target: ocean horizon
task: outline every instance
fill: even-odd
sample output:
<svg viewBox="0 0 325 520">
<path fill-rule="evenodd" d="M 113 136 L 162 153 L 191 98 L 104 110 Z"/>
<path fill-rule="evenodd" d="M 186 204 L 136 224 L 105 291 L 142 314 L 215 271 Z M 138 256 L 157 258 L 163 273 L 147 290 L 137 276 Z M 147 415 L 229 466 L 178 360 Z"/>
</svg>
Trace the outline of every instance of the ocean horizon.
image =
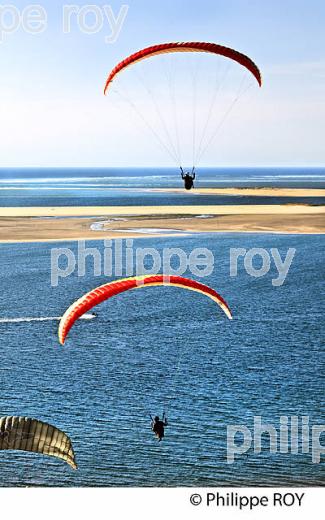
<svg viewBox="0 0 325 520">
<path fill-rule="evenodd" d="M 181 193 L 165 192 L 155 192 L 149 190 L 183 188 L 183 182 L 177 168 L 17 168 L 9 169 L 1 168 L 0 173 L 0 207 L 60 206 L 143 205 L 149 206 L 162 205 L 261 204 L 279 204 L 279 196 L 263 196 L 199 195 L 194 191 Z M 232 168 L 197 168 L 196 188 L 251 187 L 271 187 L 278 188 L 285 187 L 306 189 L 311 188 L 325 188 L 325 168 Z M 316 205 L 325 204 L 325 197 L 306 197 L 281 197 L 281 203 L 292 203 L 296 202 Z"/>
</svg>

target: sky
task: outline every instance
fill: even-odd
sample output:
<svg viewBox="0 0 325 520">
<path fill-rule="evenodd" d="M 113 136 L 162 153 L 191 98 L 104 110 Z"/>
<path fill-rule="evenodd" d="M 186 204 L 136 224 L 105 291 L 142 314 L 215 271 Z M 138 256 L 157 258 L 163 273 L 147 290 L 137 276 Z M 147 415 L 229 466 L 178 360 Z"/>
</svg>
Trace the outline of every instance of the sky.
<svg viewBox="0 0 325 520">
<path fill-rule="evenodd" d="M 155 126 L 153 133 L 143 121 L 150 117 L 150 99 L 140 94 L 137 75 L 141 69 L 149 77 L 150 85 L 156 87 L 161 112 L 172 127 L 172 118 L 166 105 L 167 101 L 160 93 L 162 86 L 160 58 L 153 58 L 142 68 L 131 67 L 115 85 L 126 84 L 133 103 L 140 103 L 143 120 L 133 111 L 129 102 L 124 103 L 115 95 L 103 96 L 103 85 L 110 70 L 122 59 L 141 48 L 156 43 L 172 41 L 211 41 L 232 47 L 248 55 L 258 64 L 263 76 L 263 87 L 253 86 L 236 107 L 202 158 L 202 166 L 323 166 L 325 162 L 324 136 L 325 132 L 325 2 L 321 0 L 199 0 L 152 0 L 127 0 L 70 4 L 79 6 L 78 12 L 71 11 L 68 2 L 52 0 L 38 0 L 37 4 L 43 8 L 43 19 L 38 19 L 29 2 L 11 0 L 9 9 L 4 2 L 0 7 L 0 167 L 61 167 L 170 166 L 174 163 L 153 134 L 157 132 L 164 141 L 164 131 Z M 178 121 L 188 157 L 191 153 L 190 113 L 193 109 L 185 83 L 184 94 L 177 101 L 177 118 L 185 115 L 184 124 Z M 210 59 L 205 75 L 204 65 L 200 67 L 200 77 L 203 81 L 196 110 L 198 119 L 205 114 L 208 103 L 206 89 L 211 87 L 209 77 L 214 65 Z M 227 87 L 220 96 L 221 103 L 228 95 Z"/>
</svg>

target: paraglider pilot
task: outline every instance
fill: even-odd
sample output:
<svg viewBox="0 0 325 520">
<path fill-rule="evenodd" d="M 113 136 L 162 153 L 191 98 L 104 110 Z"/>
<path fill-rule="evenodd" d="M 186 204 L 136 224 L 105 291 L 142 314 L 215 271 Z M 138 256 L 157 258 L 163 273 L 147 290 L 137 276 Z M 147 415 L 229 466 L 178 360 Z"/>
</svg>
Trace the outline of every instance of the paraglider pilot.
<svg viewBox="0 0 325 520">
<path fill-rule="evenodd" d="M 180 167 L 182 179 L 184 180 L 184 186 L 186 190 L 191 190 L 194 186 L 195 174 L 195 170 L 193 166 L 192 171 L 191 173 L 187 171 L 185 174 L 184 171 L 182 167 Z"/>
<path fill-rule="evenodd" d="M 162 420 L 157 415 L 153 420 L 152 416 L 150 416 L 152 423 L 151 421 L 151 426 L 152 430 L 157 438 L 159 442 L 164 438 L 164 430 L 168 425 L 167 418 L 165 417 L 165 413 L 163 413 Z"/>
</svg>

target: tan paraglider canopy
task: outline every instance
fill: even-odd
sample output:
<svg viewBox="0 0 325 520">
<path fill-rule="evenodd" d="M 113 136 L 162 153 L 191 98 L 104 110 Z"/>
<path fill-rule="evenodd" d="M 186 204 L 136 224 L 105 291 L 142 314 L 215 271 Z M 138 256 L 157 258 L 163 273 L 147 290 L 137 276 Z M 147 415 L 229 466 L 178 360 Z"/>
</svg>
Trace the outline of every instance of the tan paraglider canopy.
<svg viewBox="0 0 325 520">
<path fill-rule="evenodd" d="M 77 466 L 71 441 L 65 433 L 53 426 L 35 419 L 24 417 L 17 417 L 7 416 L 0 418 L 0 450 L 20 450 L 38 453 L 45 455 L 53 456 L 63 460 L 69 464 L 73 469 L 77 469 Z"/>
</svg>

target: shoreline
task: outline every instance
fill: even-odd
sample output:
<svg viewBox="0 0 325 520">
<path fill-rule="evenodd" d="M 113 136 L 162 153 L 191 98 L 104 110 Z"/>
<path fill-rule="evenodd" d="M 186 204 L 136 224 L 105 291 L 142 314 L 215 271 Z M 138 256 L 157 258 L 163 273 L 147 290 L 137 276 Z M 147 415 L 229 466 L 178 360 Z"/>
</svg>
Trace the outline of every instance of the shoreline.
<svg viewBox="0 0 325 520">
<path fill-rule="evenodd" d="M 306 188 L 258 187 L 221 187 L 219 188 L 197 187 L 187 192 L 183 187 L 165 188 L 125 187 L 113 187 L 108 185 L 88 186 L 72 186 L 26 186 L 22 187 L 14 186 L 0 186 L 0 190 L 13 191 L 69 191 L 73 190 L 80 191 L 112 191 L 146 193 L 174 193 L 181 194 L 185 196 L 192 195 L 215 195 L 222 196 L 227 195 L 231 196 L 282 197 L 304 198 L 309 197 L 325 197 L 325 188 Z"/>
<path fill-rule="evenodd" d="M 154 206 L 61 206 L 43 207 L 39 206 L 29 207 L 0 207 L 0 218 L 44 217 L 88 217 L 123 216 L 140 216 L 173 215 L 177 216 L 192 215 L 254 215 L 258 214 L 269 215 L 298 215 L 325 214 L 325 206 L 313 206 L 306 204 L 289 204 L 267 205 L 176 205 Z"/>
<path fill-rule="evenodd" d="M 10 239 L 0 239 L 0 244 L 18 244 L 41 243 L 54 243 L 75 242 L 82 241 L 87 242 L 105 240 L 121 240 L 130 239 L 134 240 L 138 239 L 161 238 L 169 238 L 178 236 L 181 237 L 186 237 L 191 235 L 200 234 L 243 234 L 247 235 L 254 234 L 277 235 L 281 235 L 304 236 L 302 235 L 312 236 L 325 234 L 325 231 L 310 232 L 280 231 L 256 231 L 242 230 L 238 231 L 230 230 L 221 230 L 214 232 L 203 231 L 199 232 L 189 232 L 177 235 L 173 234 L 169 234 L 151 235 L 147 234 L 143 235 L 138 234 L 120 235 L 97 237 L 89 237 L 67 238 L 63 238 L 23 239 L 18 240 Z"/>
<path fill-rule="evenodd" d="M 260 187 L 238 187 L 202 188 L 198 187 L 188 192 L 183 189 L 185 188 L 149 188 L 145 189 L 135 188 L 135 190 L 147 191 L 155 193 L 177 193 L 187 195 L 187 194 L 198 195 L 220 195 L 239 196 L 284 197 L 294 197 L 298 198 L 315 197 L 325 197 L 325 188 L 300 188 Z"/>
<path fill-rule="evenodd" d="M 62 207 L 0 208 L 0 243 L 63 242 L 82 240 L 122 239 L 131 238 L 183 237 L 191 234 L 224 233 L 306 234 L 325 234 L 325 206 L 287 205 L 202 206 L 166 206 Z"/>
</svg>

